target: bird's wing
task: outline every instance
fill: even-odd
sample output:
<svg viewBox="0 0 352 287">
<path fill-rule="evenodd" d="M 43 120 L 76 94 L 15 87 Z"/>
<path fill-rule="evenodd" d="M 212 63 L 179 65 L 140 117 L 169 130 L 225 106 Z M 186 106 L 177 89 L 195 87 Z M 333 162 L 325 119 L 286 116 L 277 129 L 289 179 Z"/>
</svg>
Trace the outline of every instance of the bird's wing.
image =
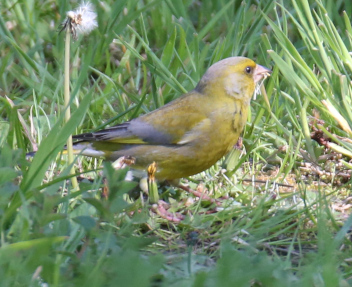
<svg viewBox="0 0 352 287">
<path fill-rule="evenodd" d="M 96 132 L 83 134 L 74 136 L 74 139 L 81 141 L 102 141 L 113 142 L 121 144 L 185 144 L 195 139 L 206 130 L 210 128 L 210 121 L 202 110 L 198 107 L 194 105 L 194 97 L 199 95 L 189 94 L 174 101 L 170 105 L 166 105 L 148 114 L 124 123 L 102 130 Z"/>
<path fill-rule="evenodd" d="M 94 132 L 81 134 L 73 136 L 73 139 L 79 141 L 86 141 L 90 142 L 95 141 L 102 141 L 117 142 L 123 144 L 131 143 L 136 144 L 141 143 L 145 143 L 144 141 L 129 130 L 130 124 L 131 126 L 131 121 L 129 121 L 118 125 L 101 130 Z"/>
</svg>

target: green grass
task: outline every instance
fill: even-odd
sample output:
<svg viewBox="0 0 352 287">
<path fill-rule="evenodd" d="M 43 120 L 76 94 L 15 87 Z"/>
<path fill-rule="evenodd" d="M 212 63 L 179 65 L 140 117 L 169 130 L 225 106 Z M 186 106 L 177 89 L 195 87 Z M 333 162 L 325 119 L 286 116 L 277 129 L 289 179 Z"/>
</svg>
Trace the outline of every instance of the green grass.
<svg viewBox="0 0 352 287">
<path fill-rule="evenodd" d="M 63 92 L 64 36 L 56 32 L 67 11 L 77 6 L 58 6 L 62 1 L 19 1 L 1 2 L 0 27 L 0 249 L 0 286 L 154 286 L 348 286 L 352 284 L 351 204 L 351 176 L 352 76 L 352 5 L 347 1 L 304 0 L 300 1 L 191 1 L 151 0 L 93 1 L 97 11 L 99 27 L 88 36 L 81 37 L 71 45 L 71 121 L 64 125 Z M 85 158 L 76 158 L 75 169 L 80 179 L 80 191 L 73 190 L 69 180 L 72 176 L 66 158 L 58 156 L 70 134 L 86 132 L 125 121 L 160 107 L 193 88 L 209 66 L 216 61 L 233 55 L 244 55 L 273 70 L 273 74 L 265 83 L 269 105 L 261 95 L 252 103 L 247 125 L 243 134 L 243 152 L 235 150 L 209 170 L 184 181 L 193 189 L 199 187 L 213 192 L 214 197 L 229 196 L 214 213 L 215 207 L 173 187 L 159 186 L 160 197 L 170 204 L 170 211 L 185 214 L 185 219 L 177 224 L 161 218 L 147 202 L 137 183 L 124 181 L 126 170 L 114 170 L 108 162 Z M 39 148 L 32 162 L 25 159 L 25 153 Z M 103 194 L 107 185 L 110 191 L 108 198 Z"/>
</svg>

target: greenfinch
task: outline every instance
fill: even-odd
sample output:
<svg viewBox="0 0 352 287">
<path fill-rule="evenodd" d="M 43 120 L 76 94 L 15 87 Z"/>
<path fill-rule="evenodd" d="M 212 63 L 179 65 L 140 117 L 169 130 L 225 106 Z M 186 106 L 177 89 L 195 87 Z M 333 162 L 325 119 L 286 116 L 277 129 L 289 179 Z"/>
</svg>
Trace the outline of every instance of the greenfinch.
<svg viewBox="0 0 352 287">
<path fill-rule="evenodd" d="M 159 180 L 173 180 L 193 175 L 208 169 L 233 148 L 237 141 L 246 123 L 249 105 L 257 84 L 272 72 L 269 69 L 257 64 L 253 60 L 243 57 L 230 57 L 213 64 L 202 77 L 195 89 L 158 109 L 124 123 L 94 132 L 77 135 L 73 137 L 76 141 L 73 146 L 75 153 L 95 157 L 103 157 L 108 160 L 116 160 L 122 157 L 131 159 L 131 168 L 146 170 L 150 164 L 155 162 L 156 168 L 155 177 Z"/>
</svg>

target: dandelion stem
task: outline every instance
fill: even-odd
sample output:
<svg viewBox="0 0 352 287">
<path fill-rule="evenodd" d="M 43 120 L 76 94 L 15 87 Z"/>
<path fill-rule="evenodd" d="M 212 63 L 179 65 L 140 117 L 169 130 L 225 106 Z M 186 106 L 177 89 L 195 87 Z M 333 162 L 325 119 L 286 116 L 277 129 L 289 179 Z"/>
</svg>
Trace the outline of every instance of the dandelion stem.
<svg viewBox="0 0 352 287">
<path fill-rule="evenodd" d="M 71 33 L 70 29 L 66 29 L 65 50 L 64 76 L 64 105 L 66 109 L 65 114 L 65 122 L 67 123 L 69 120 L 71 116 L 70 107 L 70 49 Z M 72 135 L 70 135 L 67 141 L 68 166 L 74 163 L 73 148 Z M 71 178 L 72 186 L 74 190 L 78 190 L 79 189 L 77 179 L 75 176 Z M 73 165 L 70 172 L 72 175 L 76 173 L 75 172 Z"/>
</svg>

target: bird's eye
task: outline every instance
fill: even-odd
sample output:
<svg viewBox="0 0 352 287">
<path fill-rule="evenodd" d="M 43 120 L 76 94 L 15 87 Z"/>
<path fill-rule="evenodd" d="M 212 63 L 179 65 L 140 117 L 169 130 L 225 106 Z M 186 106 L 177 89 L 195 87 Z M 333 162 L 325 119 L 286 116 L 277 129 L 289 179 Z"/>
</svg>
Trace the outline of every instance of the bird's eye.
<svg viewBox="0 0 352 287">
<path fill-rule="evenodd" d="M 249 66 L 248 65 L 245 69 L 245 71 L 247 74 L 251 74 L 253 70 L 253 68 Z"/>
</svg>

